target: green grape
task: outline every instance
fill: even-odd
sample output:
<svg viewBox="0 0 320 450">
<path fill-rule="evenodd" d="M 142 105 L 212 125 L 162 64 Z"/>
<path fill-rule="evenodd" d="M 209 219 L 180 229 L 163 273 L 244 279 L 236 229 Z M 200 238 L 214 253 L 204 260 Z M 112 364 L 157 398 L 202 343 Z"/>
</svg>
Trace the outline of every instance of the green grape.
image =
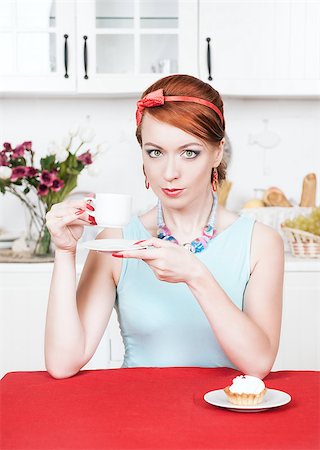
<svg viewBox="0 0 320 450">
<path fill-rule="evenodd" d="M 283 225 L 286 227 L 297 229 L 311 233 L 316 235 L 320 235 L 320 207 L 315 207 L 308 216 L 300 215 L 292 219 L 288 219 L 283 222 Z"/>
</svg>

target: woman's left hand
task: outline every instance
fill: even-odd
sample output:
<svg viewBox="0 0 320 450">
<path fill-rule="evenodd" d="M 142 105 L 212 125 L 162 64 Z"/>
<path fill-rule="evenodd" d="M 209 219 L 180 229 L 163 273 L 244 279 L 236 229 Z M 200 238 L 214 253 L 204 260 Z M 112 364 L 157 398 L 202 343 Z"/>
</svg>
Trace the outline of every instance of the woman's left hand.
<svg viewBox="0 0 320 450">
<path fill-rule="evenodd" d="M 141 242 L 141 246 L 147 246 L 150 248 L 144 249 L 139 249 L 139 244 L 137 244 L 137 250 L 123 251 L 112 254 L 112 256 L 123 258 L 133 258 L 140 259 L 147 263 L 159 280 L 174 283 L 183 282 L 188 283 L 194 277 L 200 274 L 200 273 L 206 267 L 197 259 L 195 255 L 185 248 L 174 243 L 156 238 L 151 238 Z"/>
</svg>

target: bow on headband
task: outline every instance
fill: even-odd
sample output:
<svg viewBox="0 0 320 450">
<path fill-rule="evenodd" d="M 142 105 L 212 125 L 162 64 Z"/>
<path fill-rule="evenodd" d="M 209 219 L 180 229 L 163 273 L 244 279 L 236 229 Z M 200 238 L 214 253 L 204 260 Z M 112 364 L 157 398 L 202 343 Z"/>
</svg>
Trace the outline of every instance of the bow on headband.
<svg viewBox="0 0 320 450">
<path fill-rule="evenodd" d="M 219 108 L 212 103 L 203 99 L 195 97 L 183 96 L 163 96 L 163 89 L 159 89 L 148 94 L 140 100 L 137 103 L 136 118 L 137 126 L 139 126 L 142 120 L 143 112 L 146 107 L 152 107 L 164 105 L 163 104 L 168 101 L 187 101 L 196 103 L 204 105 L 210 108 L 215 111 L 218 115 L 222 123 L 224 122 L 223 116 Z"/>
<path fill-rule="evenodd" d="M 139 126 L 141 122 L 144 108 L 149 107 L 159 106 L 164 104 L 165 100 L 165 98 L 163 95 L 163 89 L 159 89 L 157 90 L 152 92 L 148 94 L 140 100 L 137 103 L 137 107 L 136 116 L 137 126 Z"/>
</svg>

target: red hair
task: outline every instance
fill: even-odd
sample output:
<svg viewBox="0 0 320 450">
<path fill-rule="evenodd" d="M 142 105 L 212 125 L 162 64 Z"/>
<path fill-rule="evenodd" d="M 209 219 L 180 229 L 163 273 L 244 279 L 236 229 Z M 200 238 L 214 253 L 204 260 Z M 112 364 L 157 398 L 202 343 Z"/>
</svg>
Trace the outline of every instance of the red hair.
<svg viewBox="0 0 320 450">
<path fill-rule="evenodd" d="M 191 102 L 165 102 L 163 106 L 144 109 L 144 114 L 149 114 L 156 119 L 163 122 L 178 128 L 196 137 L 210 145 L 215 145 L 221 141 L 225 135 L 225 121 L 222 122 L 216 112 L 206 106 Z M 223 115 L 223 102 L 218 91 L 217 91 L 210 85 L 193 76 L 177 74 L 165 77 L 157 81 L 142 93 L 141 98 L 150 93 L 159 89 L 163 89 L 164 96 L 187 96 L 200 98 L 209 101 L 219 108 Z M 218 172 L 218 182 L 220 183 L 225 179 L 226 171 L 226 164 L 223 159 L 217 168 Z M 141 147 L 142 145 L 141 127 L 144 119 L 136 129 L 136 137 Z"/>
</svg>

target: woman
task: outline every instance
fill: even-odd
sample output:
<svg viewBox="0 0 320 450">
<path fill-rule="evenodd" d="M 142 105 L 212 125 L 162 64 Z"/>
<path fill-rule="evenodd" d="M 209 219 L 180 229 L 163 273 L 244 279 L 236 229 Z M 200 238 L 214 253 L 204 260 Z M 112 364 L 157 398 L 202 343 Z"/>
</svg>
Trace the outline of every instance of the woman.
<svg viewBox="0 0 320 450">
<path fill-rule="evenodd" d="M 125 350 L 124 367 L 147 366 L 194 366 L 209 367 L 224 366 L 235 367 L 244 373 L 263 378 L 271 369 L 277 353 L 280 331 L 284 261 L 283 243 L 279 234 L 269 227 L 229 211 L 217 204 L 216 187 L 225 177 L 225 166 L 223 161 L 224 129 L 223 104 L 218 92 L 209 85 L 193 77 L 185 75 L 172 75 L 159 80 L 146 90 L 137 106 L 137 140 L 141 144 L 146 187 L 151 187 L 159 200 L 158 204 L 140 217 L 135 216 L 124 229 L 104 229 L 96 238 L 119 238 L 136 239 L 138 250 L 110 254 L 89 252 L 77 289 L 75 265 L 76 244 L 83 232 L 83 226 L 92 223 L 90 212 L 92 206 L 84 201 L 68 201 L 55 205 L 47 215 L 47 224 L 56 248 L 56 253 L 47 314 L 45 349 L 47 370 L 57 379 L 75 375 L 92 357 L 108 323 L 113 307 L 117 309 Z M 149 248 L 139 250 L 140 241 Z"/>
</svg>

